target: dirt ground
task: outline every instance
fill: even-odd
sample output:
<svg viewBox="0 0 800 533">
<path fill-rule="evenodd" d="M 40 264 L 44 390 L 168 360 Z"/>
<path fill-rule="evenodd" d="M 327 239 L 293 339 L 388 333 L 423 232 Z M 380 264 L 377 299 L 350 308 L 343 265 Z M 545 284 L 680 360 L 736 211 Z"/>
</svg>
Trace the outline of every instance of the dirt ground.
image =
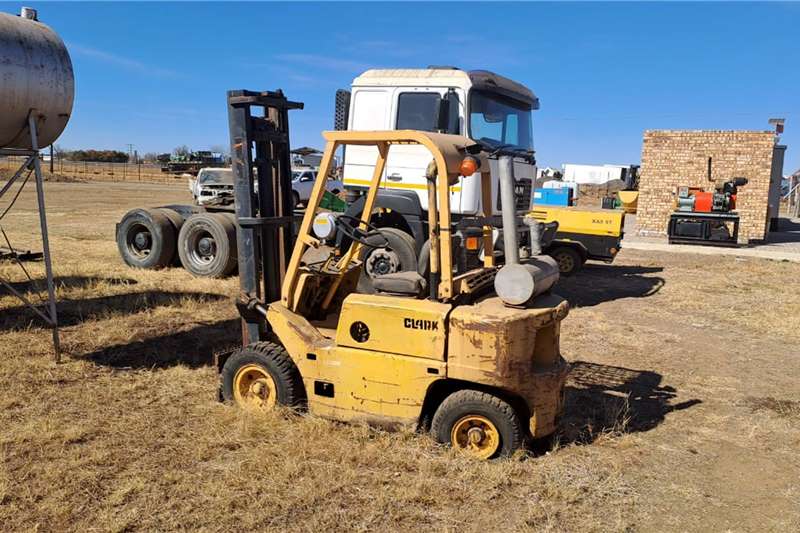
<svg viewBox="0 0 800 533">
<path fill-rule="evenodd" d="M 14 299 L 0 290 L 0 531 L 257 530 L 435 530 L 588 531 L 800 531 L 800 263 L 624 250 L 613 265 L 591 265 L 575 277 L 561 280 L 558 290 L 574 305 L 562 328 L 561 345 L 565 357 L 573 363 L 562 430 L 554 447 L 490 463 L 470 461 L 438 447 L 426 436 L 408 432 L 395 433 L 286 414 L 251 415 L 215 402 L 216 375 L 210 364 L 212 352 L 237 344 L 238 324 L 231 300 L 238 280 L 196 280 L 179 268 L 156 272 L 131 270 L 120 263 L 113 240 L 114 224 L 129 207 L 187 201 L 183 184 L 174 187 L 117 183 L 49 183 L 47 195 L 66 358 L 59 366 L 51 361 L 49 332 Z M 38 249 L 32 188 L 1 224 L 18 247 Z M 0 270 L 20 290 L 31 289 L 18 268 L 5 262 Z M 41 285 L 42 264 L 25 265 Z"/>
</svg>

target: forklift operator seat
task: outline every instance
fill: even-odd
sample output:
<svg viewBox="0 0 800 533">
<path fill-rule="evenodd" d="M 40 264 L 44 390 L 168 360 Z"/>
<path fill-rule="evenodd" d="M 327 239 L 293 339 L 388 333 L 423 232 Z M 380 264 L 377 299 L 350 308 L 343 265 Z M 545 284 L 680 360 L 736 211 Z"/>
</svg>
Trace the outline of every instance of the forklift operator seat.
<svg viewBox="0 0 800 533">
<path fill-rule="evenodd" d="M 377 293 L 420 298 L 425 296 L 427 285 L 425 278 L 415 271 L 403 271 L 377 276 L 373 280 L 373 287 Z"/>
</svg>

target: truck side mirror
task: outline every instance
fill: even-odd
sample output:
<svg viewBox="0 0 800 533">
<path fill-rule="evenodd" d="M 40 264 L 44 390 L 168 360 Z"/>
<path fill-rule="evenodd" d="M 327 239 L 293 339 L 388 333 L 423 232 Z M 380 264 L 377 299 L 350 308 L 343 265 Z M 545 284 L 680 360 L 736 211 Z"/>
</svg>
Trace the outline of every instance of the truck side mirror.
<svg viewBox="0 0 800 533">
<path fill-rule="evenodd" d="M 351 95 L 350 91 L 340 89 L 336 91 L 335 100 L 334 130 L 339 131 L 346 131 L 348 128 L 349 111 Z"/>
<path fill-rule="evenodd" d="M 444 133 L 455 134 L 459 134 L 458 105 L 458 95 L 453 89 L 449 89 L 445 95 L 441 99 L 439 103 L 437 122 L 437 131 Z"/>
</svg>

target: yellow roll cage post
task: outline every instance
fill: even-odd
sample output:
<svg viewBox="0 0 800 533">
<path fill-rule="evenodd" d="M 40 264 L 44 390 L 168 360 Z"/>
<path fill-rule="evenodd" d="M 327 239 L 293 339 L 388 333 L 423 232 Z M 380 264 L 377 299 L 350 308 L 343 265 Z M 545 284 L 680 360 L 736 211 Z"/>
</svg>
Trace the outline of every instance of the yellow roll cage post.
<svg viewBox="0 0 800 533">
<path fill-rule="evenodd" d="M 370 219 L 381 183 L 389 150 L 392 145 L 420 144 L 431 152 L 436 173 L 428 179 L 428 219 L 430 244 L 431 298 L 446 301 L 465 291 L 467 284 L 463 283 L 482 273 L 485 268 L 494 268 L 494 259 L 491 226 L 483 226 L 484 250 L 484 269 L 479 269 L 453 277 L 450 199 L 450 187 L 458 181 L 461 162 L 467 154 L 480 160 L 483 213 L 484 217 L 491 217 L 491 184 L 488 164 L 483 154 L 468 152 L 478 144 L 464 136 L 408 130 L 387 131 L 323 131 L 326 144 L 318 175 L 314 184 L 282 286 L 281 301 L 287 308 L 296 311 L 298 302 L 294 295 L 301 273 L 300 268 L 302 259 L 309 247 L 318 248 L 321 242 L 312 235 L 312 225 L 325 191 L 325 182 L 332 169 L 334 154 L 340 146 L 349 145 L 376 146 L 377 157 L 361 218 L 361 225 L 366 226 Z M 337 262 L 332 273 L 335 277 L 328 288 L 321 309 L 326 310 L 363 245 L 354 240 L 348 249 Z"/>
</svg>

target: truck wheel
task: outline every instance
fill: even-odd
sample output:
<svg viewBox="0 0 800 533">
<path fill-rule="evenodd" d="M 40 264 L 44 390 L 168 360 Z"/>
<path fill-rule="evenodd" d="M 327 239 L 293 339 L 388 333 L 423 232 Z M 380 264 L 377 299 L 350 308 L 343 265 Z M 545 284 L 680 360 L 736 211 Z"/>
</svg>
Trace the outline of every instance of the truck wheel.
<svg viewBox="0 0 800 533">
<path fill-rule="evenodd" d="M 167 207 L 153 209 L 167 217 L 170 221 L 173 227 L 176 239 L 185 220 L 184 216 L 178 212 Z M 179 254 L 177 252 L 177 245 L 169 264 L 172 266 L 181 266 Z"/>
<path fill-rule="evenodd" d="M 185 220 L 184 216 L 178 212 L 170 208 L 163 207 L 154 209 L 152 210 L 162 214 L 168 218 L 172 224 L 175 229 L 176 233 L 180 230 Z"/>
<path fill-rule="evenodd" d="M 222 213 L 201 213 L 190 216 L 184 223 L 178 237 L 178 251 L 183 267 L 196 276 L 216 278 L 225 276 L 232 272 L 237 263 L 237 247 L 235 226 L 228 216 Z"/>
<path fill-rule="evenodd" d="M 241 407 L 263 410 L 269 410 L 279 405 L 295 408 L 303 407 L 306 399 L 305 391 L 300 373 L 283 346 L 269 342 L 262 342 L 252 344 L 239 350 L 228 358 L 224 365 L 220 377 L 223 400 L 233 402 Z"/>
<path fill-rule="evenodd" d="M 571 276 L 579 270 L 584 262 L 582 255 L 578 251 L 571 247 L 567 246 L 560 246 L 546 252 L 546 253 L 555 259 L 558 265 L 560 274 L 566 276 Z"/>
<path fill-rule="evenodd" d="M 438 442 L 450 445 L 456 450 L 474 458 L 484 460 L 501 456 L 508 457 L 523 444 L 524 434 L 518 415 L 508 403 L 493 395 L 475 390 L 460 390 L 447 397 L 436 410 L 431 426 L 431 434 Z"/>
<path fill-rule="evenodd" d="M 176 241 L 176 232 L 171 220 L 157 209 L 133 209 L 125 214 L 118 226 L 116 238 L 119 252 L 123 260 L 127 265 L 138 268 L 149 269 L 159 268 L 169 265 L 175 255 Z"/>
<path fill-rule="evenodd" d="M 361 274 L 358 285 L 358 292 L 365 293 L 373 293 L 372 278 L 381 275 L 405 271 L 413 271 L 417 269 L 417 258 L 412 237 L 405 232 L 395 228 L 380 228 L 380 232 L 389 243 L 388 247 L 370 248 L 372 247 L 361 247 L 360 258 L 363 262 Z M 376 238 L 377 241 L 382 239 Z"/>
</svg>

